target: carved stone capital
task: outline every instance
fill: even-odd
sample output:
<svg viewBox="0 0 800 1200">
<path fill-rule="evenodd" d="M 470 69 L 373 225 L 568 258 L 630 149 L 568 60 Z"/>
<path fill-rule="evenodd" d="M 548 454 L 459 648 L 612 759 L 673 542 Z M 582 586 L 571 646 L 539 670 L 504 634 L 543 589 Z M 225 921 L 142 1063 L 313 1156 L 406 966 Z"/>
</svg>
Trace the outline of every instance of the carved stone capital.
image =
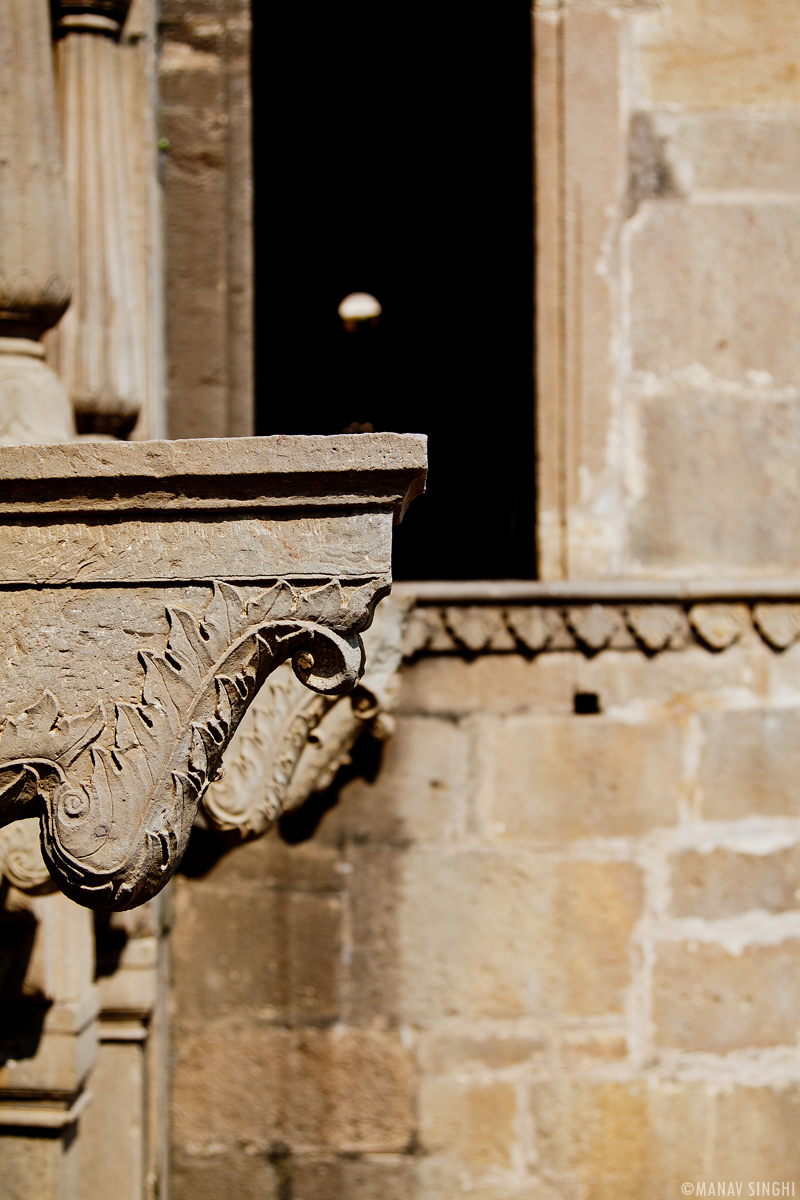
<svg viewBox="0 0 800 1200">
<path fill-rule="evenodd" d="M 5 719 L 0 722 L 0 825 L 39 815 L 43 852 L 51 876 L 67 895 L 90 908 L 125 909 L 142 903 L 162 888 L 180 861 L 198 805 L 219 771 L 224 752 L 259 689 L 282 663 L 290 661 L 297 680 L 327 701 L 354 688 L 365 667 L 360 633 L 370 625 L 375 604 L 389 589 L 390 526 L 424 478 L 424 440 L 390 434 L 349 438 L 276 438 L 202 442 L 85 444 L 0 451 L 0 584 L 0 626 L 7 671 Z"/>
<path fill-rule="evenodd" d="M 57 38 L 71 32 L 85 32 L 118 37 L 131 5 L 131 0 L 82 0 L 72 3 L 67 0 L 51 0 L 54 34 Z"/>
</svg>

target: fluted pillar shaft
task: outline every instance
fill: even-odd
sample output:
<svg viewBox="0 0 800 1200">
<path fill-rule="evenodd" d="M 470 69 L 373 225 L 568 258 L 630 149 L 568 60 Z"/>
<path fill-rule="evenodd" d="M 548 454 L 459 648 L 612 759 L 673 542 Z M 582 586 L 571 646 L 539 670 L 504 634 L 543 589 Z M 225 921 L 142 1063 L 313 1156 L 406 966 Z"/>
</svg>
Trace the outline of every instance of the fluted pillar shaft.
<svg viewBox="0 0 800 1200">
<path fill-rule="evenodd" d="M 58 329 L 54 343 L 59 370 L 75 410 L 79 432 L 127 435 L 135 424 L 146 389 L 146 365 L 143 332 L 144 324 L 135 277 L 125 155 L 125 123 L 118 38 L 131 0 L 116 4 L 105 0 L 71 5 L 58 0 L 53 4 L 59 106 L 71 216 L 75 279 L 72 305 Z"/>
<path fill-rule="evenodd" d="M 0 0 L 0 267 L 0 444 L 68 441 L 75 434 L 68 400 L 54 373 L 44 364 L 39 337 L 59 320 L 70 301 L 70 237 L 58 133 L 47 0 Z"/>
</svg>

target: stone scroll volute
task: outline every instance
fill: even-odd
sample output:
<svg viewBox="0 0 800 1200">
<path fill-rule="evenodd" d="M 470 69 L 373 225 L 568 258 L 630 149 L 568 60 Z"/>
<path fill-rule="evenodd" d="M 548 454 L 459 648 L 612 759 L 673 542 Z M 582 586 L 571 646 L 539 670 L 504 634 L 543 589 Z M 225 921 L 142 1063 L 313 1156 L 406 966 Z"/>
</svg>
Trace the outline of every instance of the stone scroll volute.
<svg viewBox="0 0 800 1200">
<path fill-rule="evenodd" d="M 423 478 L 424 446 L 419 439 L 377 434 L 372 444 L 352 438 L 242 439 L 236 448 L 246 467 L 199 481 L 194 472 L 204 459 L 235 443 L 153 443 L 47 448 L 42 461 L 59 479 L 33 479 L 25 448 L 0 453 L 14 500 L 0 506 L 0 609 L 7 663 L 23 673 L 7 680 L 7 693 L 21 695 L 36 681 L 43 684 L 34 702 L 19 708 L 9 705 L 0 719 L 0 826 L 39 815 L 43 856 L 53 881 L 71 898 L 91 908 L 124 909 L 145 902 L 163 887 L 180 861 L 199 805 L 219 771 L 225 749 L 262 685 L 282 663 L 290 662 L 298 681 L 322 696 L 334 697 L 352 689 L 364 672 L 362 633 L 370 624 L 376 602 L 390 590 L 387 528 Z M 159 616 L 166 636 L 148 632 L 137 647 L 135 621 L 115 614 L 135 612 L 138 601 Z M 208 542 L 207 561 L 229 567 L 227 579 L 200 574 L 203 538 Z M 284 442 L 297 443 L 294 463 L 282 453 Z M 24 549 L 38 542 L 41 551 L 26 559 Z M 45 582 L 31 587 L 45 562 Z M 144 542 L 150 553 L 133 553 Z M 83 558 L 74 553 L 85 540 Z"/>
</svg>

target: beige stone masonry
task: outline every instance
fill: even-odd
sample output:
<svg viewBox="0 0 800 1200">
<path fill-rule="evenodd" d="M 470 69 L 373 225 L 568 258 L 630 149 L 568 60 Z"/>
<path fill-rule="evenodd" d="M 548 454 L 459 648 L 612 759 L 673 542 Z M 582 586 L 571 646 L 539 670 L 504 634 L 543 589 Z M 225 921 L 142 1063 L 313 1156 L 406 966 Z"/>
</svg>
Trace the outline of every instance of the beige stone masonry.
<svg viewBox="0 0 800 1200">
<path fill-rule="evenodd" d="M 795 273 L 798 187 L 796 147 L 800 85 L 794 49 L 800 39 L 798 9 L 787 0 L 738 0 L 730 4 L 678 0 L 673 4 L 545 3 L 534 7 L 537 296 L 538 543 L 540 574 L 545 579 L 648 577 L 695 579 L 708 572 L 754 579 L 793 570 L 794 548 L 788 531 L 797 523 L 797 362 L 792 331 L 797 323 L 798 293 Z"/>
<path fill-rule="evenodd" d="M 794 998 L 800 969 L 799 822 L 794 795 L 793 732 L 799 706 L 796 580 L 749 591 L 734 583 L 582 585 L 418 584 L 397 589 L 421 600 L 405 631 L 412 641 L 403 674 L 396 736 L 386 744 L 381 767 L 344 777 L 336 805 L 320 813 L 314 838 L 291 845 L 291 829 L 222 858 L 203 878 L 179 878 L 175 940 L 180 1066 L 174 1094 L 176 1187 L 181 1198 L 223 1169 L 238 1181 L 271 1153 L 264 1189 L 288 1179 L 321 1199 L 344 1187 L 348 1197 L 446 1200 L 463 1193 L 494 1200 L 651 1195 L 670 1200 L 687 1181 L 789 1179 L 797 1175 L 795 1128 L 800 1067 Z M 235 1120 L 224 1126 L 202 1091 L 223 1086 L 222 1060 L 201 1066 L 208 1026 L 224 1041 L 227 1069 L 249 1079 L 251 1046 L 322 1045 L 320 1030 L 371 1057 L 379 1032 L 386 1059 L 380 1075 L 365 1067 L 360 1095 L 368 1128 L 359 1142 L 335 1098 L 324 1123 L 315 1123 L 325 1072 L 312 1077 L 304 1124 L 293 1126 L 279 1078 L 267 1086 L 261 1102 L 273 1114 L 262 1127 L 238 1109 L 234 1091 L 212 1092 Z M 554 627 L 544 610 L 559 615 L 554 641 L 527 645 L 518 632 Z M 225 912 L 209 956 L 200 961 L 209 921 Z M 615 619 L 587 622 L 574 609 L 612 608 Z M 593 648 L 584 638 L 609 626 L 606 644 Z M 274 1129 L 281 1130 L 281 1158 L 269 1150 Z M 436 640 L 419 645 L 430 614 Z M 497 641 L 499 628 L 514 635 L 514 650 Z M 233 1126 L 246 1121 L 245 1149 Z"/>
</svg>

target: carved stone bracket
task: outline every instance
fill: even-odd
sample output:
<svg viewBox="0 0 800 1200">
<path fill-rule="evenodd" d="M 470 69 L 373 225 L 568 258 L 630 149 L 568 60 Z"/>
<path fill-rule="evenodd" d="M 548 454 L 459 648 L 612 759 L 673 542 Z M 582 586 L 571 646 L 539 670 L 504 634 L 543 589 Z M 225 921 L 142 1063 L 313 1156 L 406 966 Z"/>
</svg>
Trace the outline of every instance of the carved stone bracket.
<svg viewBox="0 0 800 1200">
<path fill-rule="evenodd" d="M 424 478 L 424 440 L 396 435 L 366 435 L 359 438 L 283 438 L 171 443 L 76 445 L 43 449 L 0 450 L 0 476 L 8 481 L 0 508 L 0 615 L 6 661 L 20 669 L 6 684 L 11 694 L 36 696 L 22 707 L 9 702 L 0 737 L 0 825 L 39 815 L 43 856 L 52 877 L 68 896 L 89 907 L 120 910 L 140 904 L 160 891 L 179 863 L 199 804 L 220 769 L 223 754 L 259 689 L 282 664 L 290 661 L 297 681 L 318 695 L 298 719 L 304 736 L 363 674 L 364 652 L 359 634 L 369 626 L 376 602 L 389 591 L 389 529 Z M 377 714 L 376 694 L 364 689 L 355 707 L 359 722 Z M 266 811 L 248 816 L 247 834 L 270 817 Z M 215 474 L 208 468 L 228 463 L 229 471 Z M 282 689 L 270 692 L 273 708 Z"/>
<path fill-rule="evenodd" d="M 166 608 L 171 630 L 164 654 L 142 651 L 144 678 L 140 704 L 115 703 L 113 743 L 109 748 L 93 747 L 108 725 L 103 700 L 91 712 L 65 717 L 53 692 L 46 691 L 35 705 L 5 722 L 0 737 L 0 822 L 30 816 L 43 806 L 42 850 L 51 873 L 68 896 L 94 907 L 129 907 L 156 895 L 180 861 L 199 802 L 219 768 L 223 754 L 255 694 L 274 669 L 289 658 L 298 680 L 325 697 L 351 690 L 363 673 L 364 651 L 358 632 L 370 622 L 373 602 L 388 591 L 388 581 L 378 580 L 345 594 L 338 581 L 299 593 L 284 580 L 248 601 L 232 586 L 215 581 L 213 599 L 200 622 L 187 610 Z"/>
<path fill-rule="evenodd" d="M 412 601 L 388 599 L 379 606 L 373 624 L 364 636 L 367 669 L 350 695 L 309 695 L 286 664 L 275 671 L 246 714 L 226 756 L 223 776 L 210 784 L 202 799 L 201 820 L 235 842 L 264 834 L 283 813 L 303 804 L 312 793 L 328 788 L 339 768 L 349 761 L 351 749 L 362 734 L 366 733 L 384 741 L 394 729 L 392 714 L 397 698 L 403 631 Z"/>
<path fill-rule="evenodd" d="M 57 890 L 44 863 L 40 848 L 39 821 L 34 818 L 15 822 L 0 830 L 0 882 L 4 878 L 19 891 L 33 895 L 46 894 Z"/>
</svg>

